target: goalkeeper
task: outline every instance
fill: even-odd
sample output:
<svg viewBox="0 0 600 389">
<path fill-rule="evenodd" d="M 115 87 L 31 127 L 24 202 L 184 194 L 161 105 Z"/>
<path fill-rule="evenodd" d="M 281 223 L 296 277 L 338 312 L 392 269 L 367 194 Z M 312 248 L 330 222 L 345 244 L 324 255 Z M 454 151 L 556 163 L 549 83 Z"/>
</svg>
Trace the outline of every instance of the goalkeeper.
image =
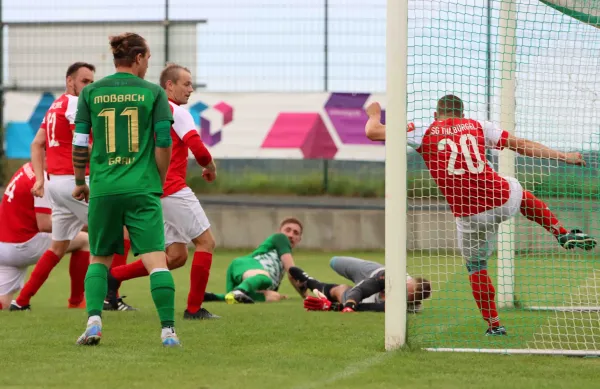
<svg viewBox="0 0 600 389">
<path fill-rule="evenodd" d="M 318 281 L 297 267 L 290 268 L 289 272 L 291 277 L 300 285 L 318 292 L 319 297 L 308 296 L 304 301 L 304 308 L 310 311 L 317 311 L 342 310 L 342 312 L 370 311 L 383 312 L 385 308 L 385 268 L 379 263 L 351 257 L 336 256 L 331 259 L 330 266 L 339 275 L 355 283 L 354 287 L 349 285 L 325 283 Z M 407 274 L 407 299 L 409 312 L 416 313 L 422 310 L 421 302 L 431 296 L 431 284 L 429 280 L 422 278 L 413 278 Z"/>
<path fill-rule="evenodd" d="M 250 304 L 255 302 L 276 301 L 287 298 L 277 292 L 285 272 L 294 266 L 294 262 L 291 251 L 301 240 L 303 229 L 301 222 L 294 218 L 287 218 L 282 221 L 278 232 L 270 236 L 264 241 L 249 255 L 237 258 L 232 261 L 227 269 L 226 282 L 226 294 L 205 293 L 205 301 L 224 301 L 229 304 L 243 303 Z M 301 296 L 305 297 L 306 290 L 300 287 L 292 278 L 288 276 L 292 284 Z"/>
</svg>

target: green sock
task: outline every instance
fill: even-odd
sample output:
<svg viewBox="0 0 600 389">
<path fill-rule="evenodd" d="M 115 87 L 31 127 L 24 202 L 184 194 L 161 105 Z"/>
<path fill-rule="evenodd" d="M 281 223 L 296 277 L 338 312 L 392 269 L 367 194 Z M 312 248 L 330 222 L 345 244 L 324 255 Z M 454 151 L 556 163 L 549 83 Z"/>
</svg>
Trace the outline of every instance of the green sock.
<svg viewBox="0 0 600 389">
<path fill-rule="evenodd" d="M 150 285 L 152 297 L 156 307 L 161 323 L 162 327 L 174 327 L 175 305 L 174 307 L 175 293 L 175 287 L 172 275 L 169 271 L 158 271 L 150 274 Z"/>
<path fill-rule="evenodd" d="M 263 274 L 257 274 L 257 275 L 250 277 L 246 279 L 234 289 L 243 290 L 246 294 L 254 292 L 260 290 L 266 290 L 272 286 L 272 280 L 267 276 Z"/>
<path fill-rule="evenodd" d="M 101 263 L 94 263 L 89 265 L 85 279 L 84 287 L 86 303 L 86 308 L 89 316 L 100 316 L 102 312 L 105 298 L 108 290 L 107 281 L 108 267 Z"/>
</svg>

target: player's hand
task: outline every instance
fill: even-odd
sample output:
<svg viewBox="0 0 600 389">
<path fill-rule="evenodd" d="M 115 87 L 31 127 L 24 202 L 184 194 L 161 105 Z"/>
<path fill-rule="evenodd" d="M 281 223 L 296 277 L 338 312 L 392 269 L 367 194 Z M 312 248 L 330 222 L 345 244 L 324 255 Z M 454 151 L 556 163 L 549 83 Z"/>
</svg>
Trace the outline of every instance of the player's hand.
<svg viewBox="0 0 600 389">
<path fill-rule="evenodd" d="M 202 176 L 205 181 L 210 183 L 214 181 L 215 180 L 217 175 L 216 170 L 212 170 L 208 168 L 203 168 Z"/>
<path fill-rule="evenodd" d="M 40 198 L 44 196 L 44 180 L 38 181 L 37 179 L 31 190 L 31 193 L 35 196 Z"/>
<path fill-rule="evenodd" d="M 89 200 L 89 188 L 88 186 L 84 184 L 85 185 L 77 185 L 74 189 L 72 193 L 72 197 L 77 200 L 81 201 L 85 201 L 87 203 Z"/>
<path fill-rule="evenodd" d="M 586 166 L 586 163 L 581 153 L 577 152 L 571 152 L 565 154 L 565 163 L 580 166 Z"/>
<path fill-rule="evenodd" d="M 379 103 L 377 102 L 373 102 L 366 108 L 366 112 L 370 119 L 375 119 L 380 120 L 381 114 L 381 107 Z"/>
<path fill-rule="evenodd" d="M 318 297 L 308 296 L 304 301 L 304 308 L 308 311 L 329 311 L 331 307 L 332 303 L 331 301 L 324 297 L 316 298 Z"/>
</svg>

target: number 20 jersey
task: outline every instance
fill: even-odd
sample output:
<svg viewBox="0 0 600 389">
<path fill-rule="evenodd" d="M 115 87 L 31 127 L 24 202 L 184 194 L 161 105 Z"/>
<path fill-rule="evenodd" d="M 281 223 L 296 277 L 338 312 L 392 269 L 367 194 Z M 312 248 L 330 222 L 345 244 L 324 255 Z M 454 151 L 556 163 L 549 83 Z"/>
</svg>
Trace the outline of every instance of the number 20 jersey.
<svg viewBox="0 0 600 389">
<path fill-rule="evenodd" d="M 471 119 L 457 118 L 452 118 L 434 122 L 427 128 L 419 128 L 409 127 L 407 139 L 408 145 L 416 149 L 422 157 L 432 177 L 447 200 L 454 215 L 458 217 L 475 215 L 502 205 L 509 199 L 510 192 L 509 183 L 491 168 L 487 161 L 485 149 L 504 149 L 509 133 L 500 129 L 490 122 L 484 122 L 483 126 L 477 121 Z"/>
<path fill-rule="evenodd" d="M 85 123 L 92 128 L 93 142 L 90 160 L 90 198 L 128 193 L 145 193 L 162 194 L 162 186 L 155 158 L 155 137 L 154 126 L 160 121 L 173 121 L 172 115 L 166 94 L 161 87 L 128 73 L 115 73 L 85 87 L 80 94 L 76 119 L 76 123 Z"/>
</svg>

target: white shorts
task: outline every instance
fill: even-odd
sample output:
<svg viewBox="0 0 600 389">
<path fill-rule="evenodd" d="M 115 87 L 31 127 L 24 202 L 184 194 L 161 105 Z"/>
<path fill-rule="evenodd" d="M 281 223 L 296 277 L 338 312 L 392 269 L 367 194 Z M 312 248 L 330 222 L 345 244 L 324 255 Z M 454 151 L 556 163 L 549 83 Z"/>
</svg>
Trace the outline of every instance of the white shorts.
<svg viewBox="0 0 600 389">
<path fill-rule="evenodd" d="M 183 243 L 188 244 L 195 238 L 199 236 L 205 231 L 210 228 L 210 223 L 198 199 L 189 187 L 186 187 L 177 192 L 161 199 L 163 213 L 165 236 L 165 245 L 168 246 L 174 243 Z"/>
<path fill-rule="evenodd" d="M 473 263 L 487 260 L 494 250 L 499 225 L 519 213 L 523 194 L 523 188 L 516 178 L 509 177 L 505 177 L 509 184 L 510 188 L 510 192 L 509 199 L 502 206 L 474 215 L 456 218 L 457 229 L 458 233 L 458 244 L 462 255 L 467 261 Z"/>
<path fill-rule="evenodd" d="M 15 292 L 23 287 L 28 266 L 35 264 L 47 249 L 50 247 L 52 239 L 50 233 L 38 233 L 28 241 L 23 243 L 8 243 L 0 242 L 0 295 L 5 295 Z"/>
<path fill-rule="evenodd" d="M 88 204 L 84 201 L 78 201 L 72 197 L 72 192 L 75 187 L 75 177 L 67 175 L 50 175 L 49 179 L 46 184 L 46 189 L 48 192 L 50 201 L 52 208 L 52 238 L 56 241 L 60 241 L 73 240 L 75 237 L 88 222 Z M 87 176 L 85 181 L 89 183 L 89 179 Z"/>
</svg>

